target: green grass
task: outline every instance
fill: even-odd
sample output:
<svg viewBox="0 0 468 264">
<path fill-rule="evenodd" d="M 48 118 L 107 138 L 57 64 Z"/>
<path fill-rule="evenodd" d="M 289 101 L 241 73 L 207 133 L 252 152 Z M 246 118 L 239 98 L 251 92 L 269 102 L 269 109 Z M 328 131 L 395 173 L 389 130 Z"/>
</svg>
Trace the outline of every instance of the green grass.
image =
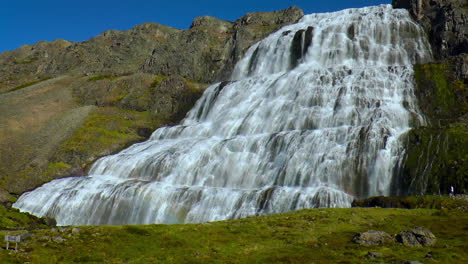
<svg viewBox="0 0 468 264">
<path fill-rule="evenodd" d="M 29 214 L 21 213 L 16 209 L 11 209 L 4 206 L 0 204 L 0 237 L 3 242 L 3 237 L 1 231 L 4 230 L 19 230 L 24 229 L 41 228 L 45 228 L 46 226 L 41 220 L 41 219 Z"/>
<path fill-rule="evenodd" d="M 41 79 L 29 82 L 23 84 L 13 88 L 5 92 L 10 92 L 22 89 L 33 85 L 50 79 L 53 77 L 43 77 Z"/>
<path fill-rule="evenodd" d="M 105 75 L 96 75 L 87 79 L 88 83 L 89 82 L 101 80 L 108 79 L 112 79 L 110 80 L 117 78 L 118 76 L 107 74 L 103 74 Z"/>
<path fill-rule="evenodd" d="M 53 164 L 52 167 L 57 168 L 61 168 L 70 166 L 72 160 L 61 160 L 61 157 L 94 157 L 95 160 L 98 157 L 110 154 L 122 149 L 135 142 L 145 139 L 137 133 L 139 128 L 147 128 L 152 130 L 158 126 L 158 121 L 151 117 L 151 114 L 147 112 L 141 112 L 126 110 L 114 107 L 104 107 L 99 109 L 87 119 L 81 127 L 69 138 L 61 145 L 55 156 L 59 163 Z M 49 163 L 49 168 L 52 166 Z"/>
<path fill-rule="evenodd" d="M 12 263 L 23 263 L 27 261 L 34 263 L 213 263 L 372 263 L 381 262 L 402 263 L 409 260 L 417 260 L 423 263 L 466 263 L 468 256 L 466 249 L 466 239 L 468 227 L 468 213 L 461 210 L 408 209 L 353 208 L 349 209 L 314 209 L 227 221 L 198 224 L 123 226 L 96 226 L 80 227 L 79 232 L 72 232 L 72 228 L 36 230 L 26 243 L 21 244 L 19 253 L 8 254 L 0 249 L 0 256 Z M 432 247 L 409 247 L 394 243 L 389 243 L 382 246 L 364 246 L 353 243 L 352 238 L 356 233 L 371 230 L 380 230 L 394 235 L 403 230 L 412 228 L 417 226 L 428 228 L 437 236 L 437 243 Z M 370 252 L 381 252 L 383 256 L 370 261 L 365 257 Z M 52 241 L 59 236 L 66 240 L 60 243 Z M 428 252 L 432 252 L 433 260 L 424 258 Z"/>
<path fill-rule="evenodd" d="M 36 61 L 38 61 L 38 58 L 36 57 L 32 57 L 34 58 L 29 58 L 17 60 L 14 61 L 14 64 L 30 64 Z"/>
</svg>

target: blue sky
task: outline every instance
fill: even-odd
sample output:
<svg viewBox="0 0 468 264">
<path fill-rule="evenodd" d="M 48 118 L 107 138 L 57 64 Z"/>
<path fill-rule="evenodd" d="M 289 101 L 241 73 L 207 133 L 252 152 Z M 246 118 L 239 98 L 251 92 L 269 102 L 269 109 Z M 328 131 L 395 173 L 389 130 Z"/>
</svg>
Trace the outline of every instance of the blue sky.
<svg viewBox="0 0 468 264">
<path fill-rule="evenodd" d="M 136 25 L 148 22 L 154 22 L 182 29 L 188 28 L 195 17 L 208 15 L 227 20 L 233 21 L 249 12 L 260 11 L 271 11 L 283 9 L 293 5 L 299 6 L 306 14 L 333 11 L 349 8 L 383 4 L 389 4 L 392 0 L 254 0 L 217 1 L 213 0 L 78 0 L 67 1 L 60 0 L 3 0 L 0 9 L 0 52 L 15 49 L 24 44 L 33 44 L 41 40 L 52 41 L 59 38 L 74 41 L 83 41 L 110 29 L 121 30 L 129 29 Z"/>
</svg>

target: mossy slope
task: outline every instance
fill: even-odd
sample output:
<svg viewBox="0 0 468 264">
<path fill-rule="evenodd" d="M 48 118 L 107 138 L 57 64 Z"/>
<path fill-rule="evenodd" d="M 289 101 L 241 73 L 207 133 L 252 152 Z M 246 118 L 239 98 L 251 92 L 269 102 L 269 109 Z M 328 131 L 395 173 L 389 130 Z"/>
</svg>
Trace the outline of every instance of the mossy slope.
<svg viewBox="0 0 468 264">
<path fill-rule="evenodd" d="M 468 124 L 465 116 L 468 111 L 468 90 L 465 83 L 456 72 L 455 66 L 443 62 L 437 63 L 424 64 L 415 66 L 416 95 L 418 98 L 421 109 L 427 118 L 427 126 L 417 128 L 410 131 L 406 137 L 406 151 L 403 166 L 395 178 L 392 191 L 394 195 L 435 194 L 447 194 L 450 190 L 450 186 L 454 186 L 457 193 L 466 193 L 468 186 Z"/>
</svg>

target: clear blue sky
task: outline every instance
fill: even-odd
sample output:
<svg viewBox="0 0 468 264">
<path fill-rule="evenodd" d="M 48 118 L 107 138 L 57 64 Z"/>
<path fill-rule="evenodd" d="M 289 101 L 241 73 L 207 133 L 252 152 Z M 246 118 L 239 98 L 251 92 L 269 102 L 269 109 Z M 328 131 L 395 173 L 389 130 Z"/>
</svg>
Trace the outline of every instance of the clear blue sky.
<svg viewBox="0 0 468 264">
<path fill-rule="evenodd" d="M 110 29 L 121 30 L 129 29 L 136 25 L 148 22 L 154 22 L 182 29 L 188 28 L 195 17 L 206 15 L 217 17 L 226 20 L 234 21 L 248 12 L 261 11 L 271 11 L 283 9 L 293 5 L 299 6 L 306 14 L 333 11 L 349 8 L 383 4 L 389 4 L 392 0 L 232 0 L 228 1 L 210 0 L 67 0 L 2 0 L 0 6 L 0 52 L 15 49 L 24 44 L 33 44 L 41 40 L 53 41 L 58 38 L 73 41 L 83 41 Z"/>
</svg>

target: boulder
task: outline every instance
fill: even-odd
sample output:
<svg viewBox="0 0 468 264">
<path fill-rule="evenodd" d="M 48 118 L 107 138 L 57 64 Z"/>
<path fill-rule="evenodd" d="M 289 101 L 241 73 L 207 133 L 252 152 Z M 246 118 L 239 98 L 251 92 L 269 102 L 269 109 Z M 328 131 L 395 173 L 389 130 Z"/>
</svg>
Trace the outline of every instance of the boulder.
<svg viewBox="0 0 468 264">
<path fill-rule="evenodd" d="M 402 245 L 411 246 L 429 246 L 435 244 L 436 240 L 435 236 L 432 232 L 427 229 L 420 227 L 416 227 L 411 230 L 403 230 L 396 238 L 397 242 L 404 244 Z"/>
<path fill-rule="evenodd" d="M 357 234 L 353 237 L 353 241 L 356 243 L 369 246 L 370 245 L 380 245 L 393 241 L 393 240 L 392 236 L 385 232 L 381 231 L 370 230 L 365 232 Z"/>
<path fill-rule="evenodd" d="M 367 259 L 370 259 L 379 258 L 383 256 L 383 254 L 379 252 L 368 252 L 367 257 Z"/>
</svg>

